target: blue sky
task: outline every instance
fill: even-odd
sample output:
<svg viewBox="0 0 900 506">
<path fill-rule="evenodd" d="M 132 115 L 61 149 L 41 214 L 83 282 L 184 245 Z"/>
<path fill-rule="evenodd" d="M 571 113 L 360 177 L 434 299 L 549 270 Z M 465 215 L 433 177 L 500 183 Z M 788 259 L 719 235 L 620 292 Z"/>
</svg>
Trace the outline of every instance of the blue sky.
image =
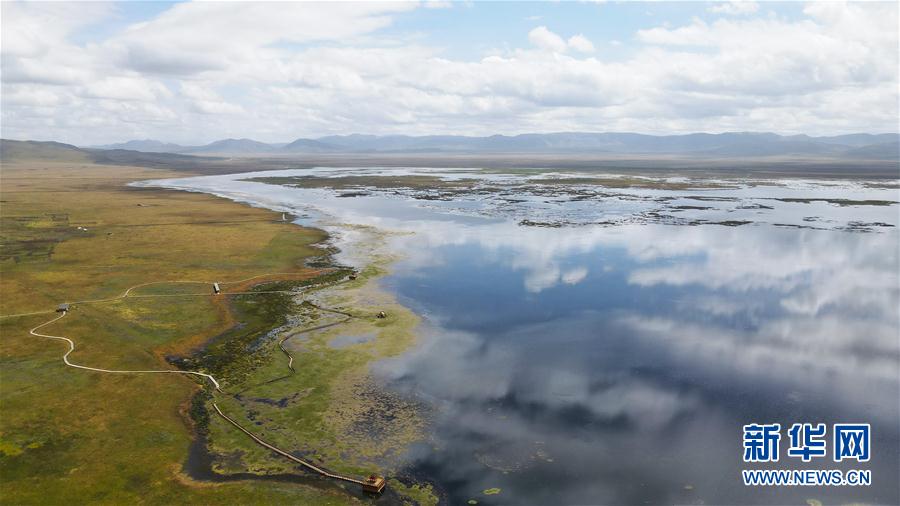
<svg viewBox="0 0 900 506">
<path fill-rule="evenodd" d="M 392 29 L 411 33 L 421 32 L 425 42 L 447 48 L 447 55 L 457 58 L 474 58 L 494 48 L 524 47 L 528 45 L 528 32 L 538 26 L 546 26 L 556 32 L 567 36 L 582 34 L 591 39 L 606 56 L 615 57 L 627 55 L 634 46 L 634 35 L 638 30 L 658 26 L 662 24 L 677 25 L 689 23 L 693 17 L 710 20 L 716 17 L 706 9 L 710 4 L 702 2 L 677 2 L 659 3 L 625 2 L 595 3 L 591 2 L 485 2 L 470 4 L 444 12 L 438 9 L 420 9 L 398 18 Z M 787 17 L 794 16 L 802 10 L 802 4 L 773 3 L 762 8 L 766 11 Z M 622 45 L 611 45 L 616 40 Z"/>
<path fill-rule="evenodd" d="M 633 131 L 662 134 L 701 131 L 768 131 L 818 134 L 897 131 L 898 35 L 896 3 L 613 2 L 321 3 L 43 3 L 3 2 L 2 65 L 3 137 L 48 138 L 84 144 L 148 137 L 177 142 L 205 142 L 225 137 L 249 137 L 272 142 L 342 133 L 479 134 L 561 131 Z"/>
<path fill-rule="evenodd" d="M 378 33 L 410 38 L 443 49 L 442 54 L 450 58 L 473 59 L 497 49 L 520 47 L 528 45 L 528 31 L 542 25 L 550 27 L 557 33 L 574 35 L 582 34 L 595 41 L 604 54 L 612 58 L 628 56 L 634 45 L 634 35 L 638 30 L 663 25 L 683 25 L 696 18 L 712 21 L 718 16 L 707 9 L 717 2 L 541 2 L 491 1 L 460 3 L 449 9 L 437 8 L 417 9 L 396 17 L 389 27 L 381 29 Z M 97 42 L 133 24 L 155 17 L 179 2 L 160 2 L 136 1 L 118 3 L 115 7 L 116 15 L 86 27 L 73 35 L 73 40 Z M 760 10 L 766 14 L 789 20 L 802 19 L 803 2 L 769 2 L 761 5 Z"/>
</svg>

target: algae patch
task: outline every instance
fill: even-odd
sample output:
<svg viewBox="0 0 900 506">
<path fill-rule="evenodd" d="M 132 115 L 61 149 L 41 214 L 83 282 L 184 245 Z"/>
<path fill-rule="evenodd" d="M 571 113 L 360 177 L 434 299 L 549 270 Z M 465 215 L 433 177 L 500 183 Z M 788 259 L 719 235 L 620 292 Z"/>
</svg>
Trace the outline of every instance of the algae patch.
<svg viewBox="0 0 900 506">
<path fill-rule="evenodd" d="M 388 483 L 392 489 L 402 496 L 411 500 L 415 504 L 419 506 L 436 506 L 439 502 L 439 498 L 435 493 L 431 484 L 419 484 L 407 485 L 396 479 L 388 479 Z M 408 502 L 404 501 L 404 504 L 409 504 Z"/>
</svg>

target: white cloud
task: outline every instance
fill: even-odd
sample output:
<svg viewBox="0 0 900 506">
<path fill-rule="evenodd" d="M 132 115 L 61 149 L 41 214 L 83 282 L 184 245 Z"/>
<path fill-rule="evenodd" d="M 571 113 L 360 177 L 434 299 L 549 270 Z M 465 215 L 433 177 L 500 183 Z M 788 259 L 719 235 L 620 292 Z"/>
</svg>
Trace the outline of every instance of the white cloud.
<svg viewBox="0 0 900 506">
<path fill-rule="evenodd" d="M 109 99 L 119 101 L 154 101 L 161 97 L 166 97 L 171 95 L 168 89 L 160 83 L 143 79 L 139 77 L 116 76 L 96 79 L 86 82 L 79 90 L 79 95 L 89 98 Z"/>
<path fill-rule="evenodd" d="M 237 104 L 233 104 L 226 101 L 214 90 L 208 86 L 202 86 L 196 83 L 182 83 L 180 92 L 183 97 L 187 98 L 190 102 L 190 106 L 193 111 L 203 114 L 239 114 L 245 112 L 244 108 Z"/>
<path fill-rule="evenodd" d="M 4 103 L 10 104 L 15 106 L 42 107 L 50 107 L 59 105 L 62 101 L 62 97 L 58 94 L 42 89 L 36 89 L 32 87 L 10 86 L 4 91 L 3 99 Z"/>
<path fill-rule="evenodd" d="M 529 41 L 535 46 L 543 50 L 559 53 L 564 53 L 569 49 L 573 49 L 579 52 L 586 53 L 594 52 L 595 48 L 592 42 L 582 34 L 578 34 L 571 37 L 567 41 L 557 34 L 551 31 L 545 26 L 540 26 L 531 30 L 528 35 Z"/>
<path fill-rule="evenodd" d="M 394 19 L 420 4 L 217 3 L 177 4 L 157 16 L 85 42 L 74 36 L 116 13 L 109 5 L 87 4 L 82 10 L 63 3 L 8 3 L 2 9 L 2 135 L 49 138 L 85 144 L 123 140 L 132 135 L 184 142 L 206 142 L 222 137 L 252 137 L 272 142 L 335 133 L 450 133 L 483 134 L 562 130 L 633 130 L 651 133 L 738 130 L 771 130 L 825 134 L 852 131 L 896 131 L 898 103 L 897 4 L 816 3 L 806 6 L 799 21 L 760 15 L 691 21 L 679 26 L 660 25 L 637 31 L 614 60 L 593 48 L 616 46 L 616 41 L 591 41 L 581 34 L 561 36 L 542 25 L 528 32 L 529 47 L 499 49 L 484 57 L 450 58 L 445 48 L 422 45 L 421 40 L 389 31 Z M 149 102 L 178 118 L 165 125 L 166 113 L 153 114 L 136 107 L 114 107 L 118 102 Z M 106 117 L 107 128 L 72 129 L 72 119 Z M 137 122 L 148 115 L 157 119 L 142 128 Z M 200 99 L 197 86 L 210 95 Z"/>
<path fill-rule="evenodd" d="M 261 57 L 276 56 L 277 52 L 264 50 L 275 43 L 305 43 L 350 40 L 391 24 L 391 15 L 416 8 L 416 4 L 408 2 L 390 3 L 365 2 L 361 3 L 253 3 L 193 2 L 177 4 L 153 20 L 131 26 L 124 35 L 111 43 L 120 51 L 123 64 L 144 72 L 167 74 L 187 74 L 223 69 L 231 65 L 244 64 Z"/>
<path fill-rule="evenodd" d="M 588 273 L 587 269 L 583 267 L 578 267 L 562 274 L 561 279 L 565 284 L 574 285 L 579 283 L 585 279 Z"/>
<path fill-rule="evenodd" d="M 4 56 L 11 56 L 33 58 L 44 56 L 53 51 L 74 31 L 97 22 L 111 15 L 113 11 L 111 4 L 98 2 L 78 3 L 7 2 L 3 4 L 2 35 L 2 52 Z"/>
<path fill-rule="evenodd" d="M 398 231 L 391 249 L 404 252 L 405 260 L 396 266 L 401 278 L 434 262 L 434 253 L 452 245 L 474 247 L 481 252 L 480 262 L 520 274 L 525 290 L 536 293 L 563 283 L 575 284 L 586 279 L 589 265 L 600 267 L 613 250 L 628 260 L 614 263 L 632 287 L 678 287 L 681 311 L 644 311 L 635 307 L 615 317 L 628 329 L 627 335 L 673 355 L 692 369 L 721 379 L 772 383 L 785 391 L 811 380 L 841 387 L 833 402 L 858 407 L 858 392 L 876 389 L 880 398 L 897 393 L 900 352 L 896 326 L 900 297 L 895 274 L 900 257 L 894 233 L 855 234 L 844 239 L 828 232 L 804 233 L 765 225 L 735 228 L 716 226 L 693 227 L 634 224 L 611 227 L 520 227 L 513 218 L 472 227 L 467 221 L 444 220 L 426 210 L 419 220 L 405 222 L 389 212 L 373 214 L 365 203 L 313 197 L 303 190 L 260 184 L 256 188 L 230 183 L 238 177 L 231 175 L 167 182 L 243 200 L 249 198 L 272 208 L 311 207 L 332 218 L 332 223 L 371 226 Z M 444 354 L 424 352 L 428 356 L 441 358 L 430 368 L 440 390 L 448 395 L 502 397 L 510 391 L 514 377 L 506 373 L 520 363 L 463 333 L 441 332 L 439 341 L 424 345 L 442 347 Z M 644 403 L 626 394 L 609 398 L 561 370 L 554 376 L 544 374 L 537 391 L 558 399 L 557 391 L 567 393 L 562 403 L 581 402 L 600 412 L 623 408 L 652 416 L 656 402 Z M 535 327 L 518 321 L 516 338 L 528 333 L 561 335 L 558 321 Z M 822 195 L 839 190 L 817 185 L 791 194 Z M 446 382 L 447 377 L 472 378 L 475 371 L 486 371 L 481 382 Z M 862 211 L 837 208 L 832 211 L 844 221 Z M 402 362 L 386 364 L 385 372 L 403 376 Z M 587 258 L 587 266 L 561 267 L 569 258 Z M 482 355 L 493 367 L 483 368 L 474 355 Z M 635 216 L 642 211 L 629 205 L 625 207 Z M 341 243 L 343 251 L 353 251 L 351 243 Z M 891 411 L 876 409 L 880 418 Z M 340 240 L 353 240 L 353 235 L 339 236 Z M 840 192 L 856 191 L 841 185 Z"/>
<path fill-rule="evenodd" d="M 709 12 L 728 15 L 747 15 L 752 14 L 758 11 L 759 7 L 758 3 L 754 1 L 742 1 L 723 2 L 714 4 L 708 8 Z"/>
<path fill-rule="evenodd" d="M 436 0 L 427 0 L 424 2 L 424 6 L 429 9 L 443 9 L 452 8 L 454 4 L 450 1 Z"/>
<path fill-rule="evenodd" d="M 569 47 L 577 51 L 584 53 L 591 53 L 595 51 L 595 48 L 593 44 L 589 39 L 582 35 L 578 34 L 573 36 L 569 38 L 567 43 Z"/>
<path fill-rule="evenodd" d="M 564 39 L 550 30 L 545 26 L 540 26 L 531 30 L 528 35 L 529 41 L 538 48 L 549 51 L 559 52 L 563 52 L 567 49 L 567 45 Z"/>
</svg>

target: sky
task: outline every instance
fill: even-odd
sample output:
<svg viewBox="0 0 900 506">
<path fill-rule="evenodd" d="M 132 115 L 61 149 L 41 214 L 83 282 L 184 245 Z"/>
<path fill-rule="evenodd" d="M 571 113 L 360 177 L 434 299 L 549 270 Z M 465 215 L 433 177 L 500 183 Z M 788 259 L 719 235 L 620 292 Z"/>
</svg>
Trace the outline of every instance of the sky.
<svg viewBox="0 0 900 506">
<path fill-rule="evenodd" d="M 788 134 L 830 135 L 857 132 L 898 132 L 898 93 L 898 2 L 822 2 L 425 2 L 394 3 L 72 2 L 2 2 L 0 129 L 3 138 L 46 140 L 92 145 L 147 138 L 184 144 L 201 144 L 224 138 L 250 138 L 270 143 L 336 134 L 481 135 L 574 131 L 674 134 L 695 132 L 766 131 Z"/>
</svg>

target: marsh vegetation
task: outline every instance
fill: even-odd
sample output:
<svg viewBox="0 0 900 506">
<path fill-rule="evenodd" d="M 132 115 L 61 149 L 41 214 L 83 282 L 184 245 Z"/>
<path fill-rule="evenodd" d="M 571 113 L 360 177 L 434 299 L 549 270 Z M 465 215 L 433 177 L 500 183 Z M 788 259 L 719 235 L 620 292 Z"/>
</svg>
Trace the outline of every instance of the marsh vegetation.
<svg viewBox="0 0 900 506">
<path fill-rule="evenodd" d="M 487 171 L 373 167 L 369 170 L 325 168 L 161 181 L 154 184 L 214 193 L 310 216 L 333 234 L 345 257 L 368 247 L 369 237 L 354 233 L 362 228 L 386 231 L 387 250 L 398 257 L 381 285 L 424 317 L 418 347 L 374 363 L 373 374 L 404 401 L 422 401 L 429 410 L 426 444 L 413 444 L 404 474 L 421 477 L 451 503 L 507 504 L 590 503 L 757 503 L 772 499 L 720 476 L 740 476 L 739 427 L 749 419 L 839 421 L 863 410 L 883 437 L 896 438 L 897 403 L 871 403 L 871 399 L 897 398 L 897 264 L 897 195 L 894 181 L 696 178 L 693 174 L 656 176 L 611 173 L 601 178 L 557 170 Z M 895 452 L 869 463 L 881 486 L 828 490 L 828 500 L 896 503 Z M 780 503 L 810 500 L 810 490 L 783 489 L 775 495 Z M 305 349 L 331 345 L 311 338 L 293 343 Z M 343 336 L 368 336 L 366 328 L 347 328 Z"/>
<path fill-rule="evenodd" d="M 60 301 L 112 300 L 73 304 L 70 317 L 53 327 L 79 344 L 74 357 L 80 363 L 123 369 L 164 369 L 172 365 L 213 372 L 235 391 L 286 369 L 282 356 L 274 352 L 276 332 L 298 322 L 302 308 L 288 292 L 315 285 L 324 286 L 346 276 L 347 270 L 306 266 L 328 255 L 318 244 L 327 236 L 321 231 L 282 222 L 278 214 L 198 194 L 126 187 L 127 182 L 168 173 L 127 167 L 101 167 L 44 160 L 3 164 L 2 281 L 0 285 L 0 312 L 4 315 L 52 310 Z M 15 503 L 108 502 L 194 502 L 342 504 L 363 498 L 317 479 L 304 484 L 244 480 L 212 484 L 193 478 L 182 469 L 197 430 L 209 436 L 209 447 L 222 472 L 303 474 L 208 417 L 211 395 L 202 383 L 171 375 L 112 376 L 66 368 L 61 361 L 62 346 L 27 334 L 45 315 L 0 318 L 2 377 L 0 393 L 4 414 L 0 423 L 0 482 L 4 499 Z M 351 388 L 365 382 L 365 363 L 376 356 L 359 350 L 335 350 L 313 376 L 307 369 L 283 391 L 259 389 L 252 397 L 301 398 L 304 392 L 316 392 L 288 414 L 280 414 L 282 422 L 302 418 L 304 431 L 285 433 L 280 428 L 259 427 L 252 418 L 269 417 L 264 402 L 232 400 L 233 412 L 255 428 L 304 453 L 314 454 L 361 418 L 348 417 L 325 438 L 328 410 L 344 409 L 335 405 L 338 391 L 350 401 L 358 394 Z M 329 453 L 330 467 L 372 472 L 372 459 L 348 464 L 343 452 Z M 228 291 L 248 294 L 213 296 L 209 282 L 220 281 Z M 126 288 L 147 283 L 127 298 L 115 300 Z M 236 466 L 230 456 L 246 453 L 243 467 Z M 368 439 L 360 436 L 355 447 L 365 453 Z M 352 379 L 335 383 L 339 375 L 353 370 Z M 277 272 L 237 284 L 228 281 Z"/>
</svg>

